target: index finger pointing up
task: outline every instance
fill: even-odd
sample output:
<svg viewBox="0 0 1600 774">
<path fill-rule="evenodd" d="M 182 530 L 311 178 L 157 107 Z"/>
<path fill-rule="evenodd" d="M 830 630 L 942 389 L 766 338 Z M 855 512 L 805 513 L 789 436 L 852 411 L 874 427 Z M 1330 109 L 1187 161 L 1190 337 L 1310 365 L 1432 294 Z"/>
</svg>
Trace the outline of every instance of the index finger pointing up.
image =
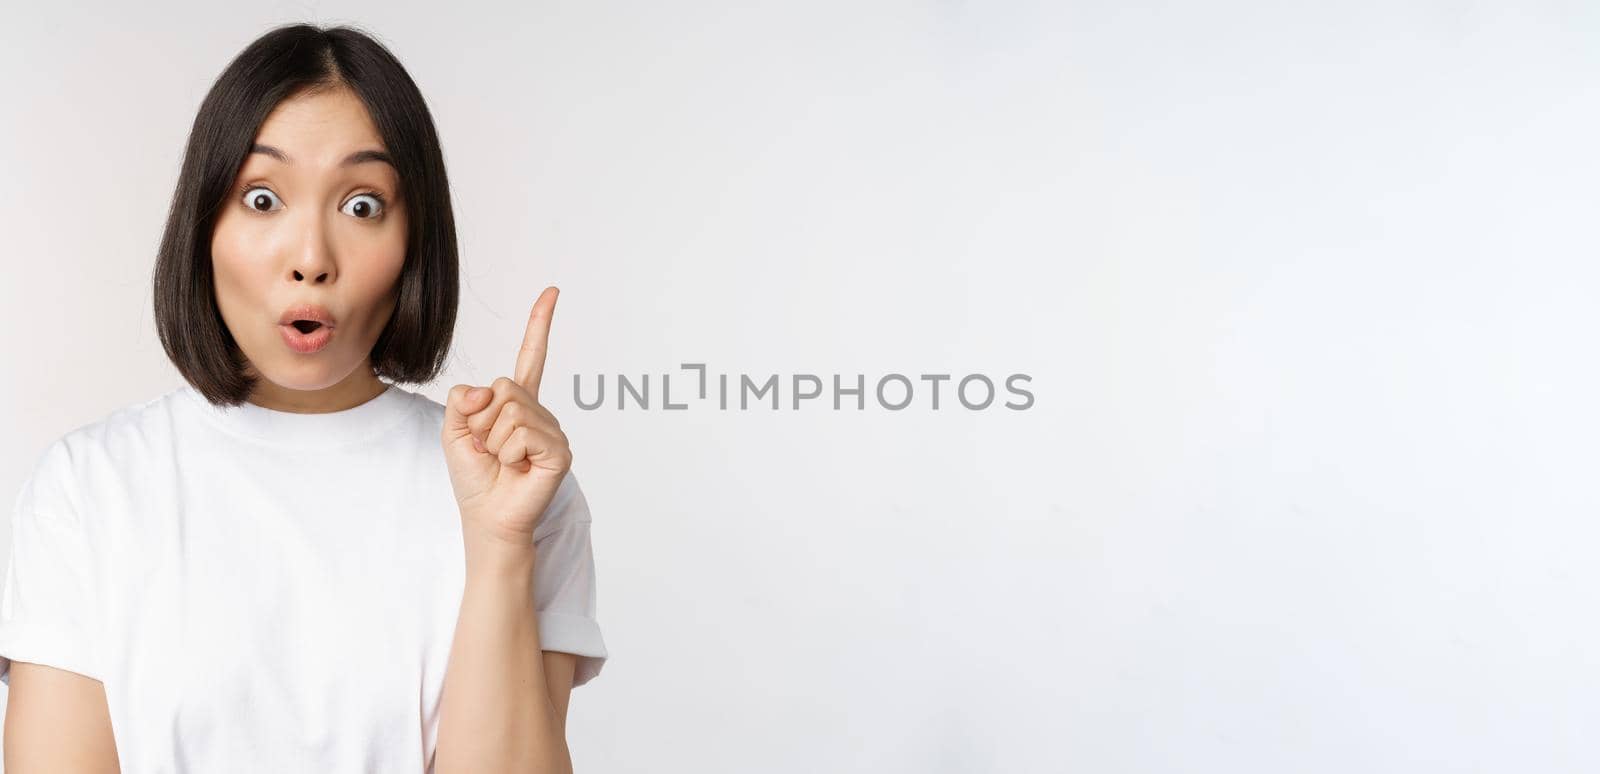
<svg viewBox="0 0 1600 774">
<path fill-rule="evenodd" d="M 557 287 L 551 286 L 545 289 L 536 301 L 529 315 L 524 338 L 517 357 L 513 378 L 526 389 L 534 398 L 538 398 L 540 382 L 544 368 L 550 328 L 558 292 Z"/>
</svg>

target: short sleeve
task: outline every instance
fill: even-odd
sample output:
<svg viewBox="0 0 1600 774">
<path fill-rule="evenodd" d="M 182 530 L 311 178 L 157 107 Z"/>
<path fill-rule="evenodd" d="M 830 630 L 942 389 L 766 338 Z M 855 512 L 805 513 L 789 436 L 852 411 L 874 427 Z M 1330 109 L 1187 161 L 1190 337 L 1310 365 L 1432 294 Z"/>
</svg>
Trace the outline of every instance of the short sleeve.
<svg viewBox="0 0 1600 774">
<path fill-rule="evenodd" d="M 93 568 L 82 523 L 73 502 L 70 457 L 64 443 L 59 440 L 46 449 L 16 495 L 11 514 L 11 548 L 0 601 L 0 681 L 8 686 L 11 661 L 16 660 L 45 665 L 103 680 L 92 630 L 96 600 L 92 578 Z"/>
<path fill-rule="evenodd" d="M 597 619 L 597 580 L 591 540 L 591 517 L 587 502 L 570 469 L 541 521 L 535 537 L 536 553 L 534 581 L 542 650 L 572 653 L 578 656 L 573 683 L 574 688 L 583 684 L 599 674 L 608 656 Z"/>
</svg>

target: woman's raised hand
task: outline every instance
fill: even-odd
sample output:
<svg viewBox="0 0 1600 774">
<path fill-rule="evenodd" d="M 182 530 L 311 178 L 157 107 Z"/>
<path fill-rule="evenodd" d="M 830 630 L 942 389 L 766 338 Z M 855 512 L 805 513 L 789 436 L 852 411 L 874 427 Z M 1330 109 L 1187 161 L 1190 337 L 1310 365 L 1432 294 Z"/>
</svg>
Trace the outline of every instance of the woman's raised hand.
<svg viewBox="0 0 1600 774">
<path fill-rule="evenodd" d="M 441 437 L 446 463 L 468 538 L 485 537 L 532 549 L 533 533 L 572 463 L 568 440 L 554 416 L 537 401 L 558 288 L 546 287 L 533 306 L 515 365 L 514 378 L 499 377 L 486 387 L 457 384 L 449 390 Z"/>
</svg>

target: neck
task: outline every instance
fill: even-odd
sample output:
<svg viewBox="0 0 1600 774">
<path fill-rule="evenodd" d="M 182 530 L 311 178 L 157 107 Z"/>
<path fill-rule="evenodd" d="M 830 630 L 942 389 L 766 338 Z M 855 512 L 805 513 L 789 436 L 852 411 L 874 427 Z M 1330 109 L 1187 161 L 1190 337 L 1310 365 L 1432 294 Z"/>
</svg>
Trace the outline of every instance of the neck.
<svg viewBox="0 0 1600 774">
<path fill-rule="evenodd" d="M 389 387 L 368 368 L 362 367 L 354 370 L 349 376 L 337 383 L 324 388 L 307 390 L 286 388 L 258 375 L 255 388 L 247 400 L 251 403 L 272 410 L 294 413 L 310 414 L 342 411 L 366 403 L 384 392 Z"/>
</svg>

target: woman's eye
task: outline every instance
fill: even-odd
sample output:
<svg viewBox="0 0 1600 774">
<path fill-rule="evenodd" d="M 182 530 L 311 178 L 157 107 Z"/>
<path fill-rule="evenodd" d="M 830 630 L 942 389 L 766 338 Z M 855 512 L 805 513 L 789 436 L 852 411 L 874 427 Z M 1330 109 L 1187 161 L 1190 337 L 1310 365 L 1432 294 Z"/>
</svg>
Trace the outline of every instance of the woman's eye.
<svg viewBox="0 0 1600 774">
<path fill-rule="evenodd" d="M 281 208 L 281 202 L 270 190 L 263 187 L 254 187 L 247 190 L 244 195 L 244 202 L 250 209 L 262 212 L 272 211 Z"/>
<path fill-rule="evenodd" d="M 368 219 L 377 217 L 383 210 L 383 203 L 380 197 L 373 194 L 360 194 L 350 199 L 341 211 L 359 218 Z"/>
</svg>

